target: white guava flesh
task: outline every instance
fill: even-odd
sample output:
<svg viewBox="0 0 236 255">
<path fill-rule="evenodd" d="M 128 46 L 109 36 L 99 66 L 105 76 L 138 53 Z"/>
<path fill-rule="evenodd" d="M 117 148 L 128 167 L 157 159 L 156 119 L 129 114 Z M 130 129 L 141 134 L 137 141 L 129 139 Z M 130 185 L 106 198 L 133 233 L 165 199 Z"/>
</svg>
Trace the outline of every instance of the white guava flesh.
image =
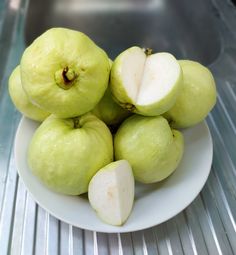
<svg viewBox="0 0 236 255">
<path fill-rule="evenodd" d="M 119 161 L 113 162 L 103 168 L 96 173 L 92 179 L 89 184 L 88 193 L 89 200 L 91 205 L 97 213 L 100 218 L 105 222 L 112 225 L 122 225 L 127 219 L 131 212 L 133 204 L 134 198 L 134 179 L 133 175 L 132 170 L 127 160 L 121 160 Z"/>
</svg>

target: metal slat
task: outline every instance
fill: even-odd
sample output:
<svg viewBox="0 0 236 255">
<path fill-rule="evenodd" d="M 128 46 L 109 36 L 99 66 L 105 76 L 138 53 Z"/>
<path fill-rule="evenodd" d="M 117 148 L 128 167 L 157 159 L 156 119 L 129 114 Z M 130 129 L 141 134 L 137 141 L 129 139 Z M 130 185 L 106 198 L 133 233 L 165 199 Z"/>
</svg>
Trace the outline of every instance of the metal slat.
<svg viewBox="0 0 236 255">
<path fill-rule="evenodd" d="M 199 215 L 196 215 L 196 213 L 194 210 L 193 206 L 189 206 L 185 211 L 184 213 L 185 217 L 189 230 L 189 235 L 191 243 L 192 248 L 197 254 L 201 254 L 205 255 L 209 254 L 207 248 L 206 244 L 198 219 Z"/>
<path fill-rule="evenodd" d="M 98 250 L 98 254 L 100 254 L 109 255 L 108 242 L 108 235 L 104 233 L 97 233 L 97 238 Z"/>
<path fill-rule="evenodd" d="M 131 234 L 127 233 L 121 233 L 123 234 L 118 234 L 118 245 L 117 249 L 118 248 L 120 252 L 120 254 L 124 254 L 133 255 L 134 254 L 133 245 L 131 237 Z"/>
<path fill-rule="evenodd" d="M 212 225 L 211 219 L 209 218 L 206 210 L 204 210 L 204 206 L 202 200 L 200 196 L 198 196 L 192 204 L 192 206 L 197 218 L 198 218 L 198 223 L 200 226 L 201 232 L 203 236 L 206 247 L 209 254 L 220 254 L 218 250 L 218 246 L 217 245 L 218 243 L 215 237 L 214 227 Z"/>
<path fill-rule="evenodd" d="M 37 206 L 36 209 L 36 214 L 35 229 L 34 246 L 34 250 L 33 254 L 37 255 L 44 254 L 48 254 L 48 241 L 47 243 L 48 237 L 48 230 L 47 232 L 48 224 L 48 219 L 49 215 L 41 207 Z"/>
<path fill-rule="evenodd" d="M 213 178 L 213 173 L 209 181 L 205 187 L 202 193 L 202 198 L 205 209 L 206 210 L 211 223 L 212 233 L 214 233 L 214 239 L 219 252 L 219 254 L 233 254 L 229 240 L 226 234 L 225 233 L 225 229 L 221 220 L 218 209 L 216 205 L 214 197 L 215 192 L 216 191 L 211 188 L 217 188 L 218 185 L 214 183 L 214 186 L 210 185 L 214 182 L 212 180 Z"/>
<path fill-rule="evenodd" d="M 0 94 L 0 113 L 3 117 L 5 121 L 0 126 L 0 138 L 2 142 L 1 141 L 0 148 L 0 170 L 1 168 L 0 175 L 0 201 L 4 201 L 5 190 L 5 186 L 8 175 L 9 167 L 9 155 L 11 155 L 12 145 L 14 140 L 14 136 L 16 128 L 15 129 L 16 124 L 16 120 L 14 117 L 9 119 L 8 114 L 15 115 L 15 111 L 13 107 L 5 107 L 5 105 L 9 105 L 9 99 L 7 95 L 7 91 L 4 89 L 2 89 L 2 94 Z M 9 139 L 4 139 L 5 137 L 9 137 Z M 3 81 L 6 82 L 6 80 Z"/>
<path fill-rule="evenodd" d="M 59 245 L 59 240 L 60 230 L 59 225 L 60 227 L 59 220 L 49 214 L 47 220 L 48 221 L 47 225 L 47 229 L 48 235 L 47 233 L 48 241 L 47 239 L 48 250 L 48 254 L 58 254 L 60 250 Z M 62 238 L 61 240 L 63 240 Z"/>
<path fill-rule="evenodd" d="M 76 254 L 80 255 L 84 254 L 84 250 L 83 237 L 83 230 L 75 227 L 72 228 L 73 244 L 73 253 L 71 254 L 76 255 L 78 255 Z"/>
<path fill-rule="evenodd" d="M 170 242 L 166 232 L 165 225 L 166 224 L 162 224 L 154 228 L 154 230 L 157 242 L 158 250 L 160 255 L 162 255 L 169 254 L 168 247 L 169 242 Z"/>
<path fill-rule="evenodd" d="M 11 246 L 10 253 L 13 254 L 18 254 L 16 253 L 22 250 L 22 245 L 24 237 L 25 218 L 26 202 L 27 194 L 23 184 L 21 180 L 19 180 L 17 190 L 17 194 L 15 204 L 15 209 L 13 219 L 14 219 L 13 224 L 13 228 L 11 240 Z"/>
<path fill-rule="evenodd" d="M 153 228 L 152 228 L 145 230 L 143 234 L 143 237 L 145 244 L 147 252 L 147 254 L 158 254 L 157 243 L 156 244 L 155 234 Z"/>
<path fill-rule="evenodd" d="M 132 245 L 133 245 L 134 253 L 136 255 L 142 255 L 146 253 L 146 248 L 143 244 L 143 235 L 142 231 L 139 231 L 131 233 Z"/>
<path fill-rule="evenodd" d="M 14 166 L 13 168 L 14 162 L 13 157 L 12 155 L 10 162 L 7 181 L 6 182 L 4 197 L 2 199 L 2 203 L 0 219 L 0 243 L 1 251 L 4 255 L 8 253 L 9 242 L 11 238 L 12 232 L 12 221 L 14 213 L 15 207 L 15 201 L 17 189 L 18 181 L 18 177 Z"/>
<path fill-rule="evenodd" d="M 234 125 L 232 128 L 233 123 L 228 121 L 227 116 L 224 111 L 220 103 L 221 102 L 222 102 L 219 95 L 219 97 L 218 102 L 212 112 L 213 117 L 215 122 L 217 122 L 217 127 L 220 132 L 220 135 L 224 141 L 225 146 L 235 166 L 236 162 L 236 153 L 234 149 L 235 147 L 236 149 L 236 140 L 231 138 L 234 137 L 235 137 L 236 133 L 234 131 Z"/>
<path fill-rule="evenodd" d="M 182 248 L 184 252 L 184 254 L 194 255 L 197 254 L 195 244 L 192 236 L 190 231 L 189 230 L 188 226 L 183 213 L 179 213 L 175 218 L 174 220 L 176 225 L 176 227 L 180 237 Z"/>
<path fill-rule="evenodd" d="M 88 255 L 91 254 L 95 254 L 93 255 L 97 254 L 97 243 L 96 239 L 94 241 L 94 236 L 96 237 L 96 233 L 91 231 L 84 230 L 84 240 L 83 238 L 84 244 L 84 254 Z"/>
<path fill-rule="evenodd" d="M 70 254 L 71 251 L 72 253 L 72 246 L 73 246 L 71 242 L 71 226 L 69 224 L 62 222 L 60 222 L 60 230 L 59 249 L 62 254 Z M 55 242 L 55 236 L 52 236 L 52 239 L 53 237 Z"/>
<path fill-rule="evenodd" d="M 35 254 L 33 253 L 34 249 L 35 227 L 36 207 L 36 204 L 29 194 L 30 193 L 26 192 L 27 196 L 26 199 L 26 203 L 24 219 L 24 225 L 22 242 L 21 247 L 21 253 L 22 255 L 27 254 L 32 255 L 30 254 Z"/>
<path fill-rule="evenodd" d="M 116 234 L 109 234 L 108 237 L 109 249 L 108 247 L 109 253 L 111 255 L 121 255 L 122 253 L 122 252 L 119 248 L 119 244 L 118 235 Z"/>
<path fill-rule="evenodd" d="M 210 115 L 210 117 L 209 126 L 212 127 L 211 132 L 212 130 L 212 135 L 217 139 L 214 139 L 214 148 L 213 169 L 215 170 L 215 174 L 219 177 L 221 183 L 224 188 L 224 192 L 225 196 L 226 197 L 231 211 L 235 218 L 236 211 L 235 208 L 236 208 L 235 199 L 236 192 L 235 187 L 235 167 L 228 153 L 227 152 L 223 139 L 213 120 Z"/>
</svg>

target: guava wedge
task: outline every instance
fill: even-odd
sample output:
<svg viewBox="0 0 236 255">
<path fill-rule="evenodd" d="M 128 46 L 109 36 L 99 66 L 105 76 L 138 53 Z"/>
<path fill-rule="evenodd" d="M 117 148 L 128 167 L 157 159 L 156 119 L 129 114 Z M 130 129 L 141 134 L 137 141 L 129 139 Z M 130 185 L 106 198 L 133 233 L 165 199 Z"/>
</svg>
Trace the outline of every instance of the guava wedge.
<svg viewBox="0 0 236 255">
<path fill-rule="evenodd" d="M 120 160 L 109 164 L 97 172 L 93 177 L 89 184 L 88 193 L 89 200 L 91 205 L 96 212 L 99 217 L 105 222 L 112 225 L 116 225 L 120 226 L 126 221 L 130 214 L 133 206 L 134 198 L 134 179 L 133 175 L 132 170 L 129 163 L 125 160 Z"/>
</svg>

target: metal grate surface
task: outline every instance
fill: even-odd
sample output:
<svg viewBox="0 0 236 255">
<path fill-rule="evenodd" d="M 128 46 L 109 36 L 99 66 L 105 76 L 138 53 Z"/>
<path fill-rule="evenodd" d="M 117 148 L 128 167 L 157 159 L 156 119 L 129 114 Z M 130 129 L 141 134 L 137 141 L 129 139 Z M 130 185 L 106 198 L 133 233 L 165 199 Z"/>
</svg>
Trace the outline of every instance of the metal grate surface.
<svg viewBox="0 0 236 255">
<path fill-rule="evenodd" d="M 0 1 L 0 255 L 11 254 L 33 254 L 37 255 L 48 254 L 100 254 L 104 255 L 109 254 L 185 254 L 190 255 L 221 254 L 225 255 L 236 254 L 236 37 L 232 28 L 236 26 L 236 13 L 229 1 L 212 0 L 212 5 L 220 29 L 224 46 L 218 59 L 210 66 L 215 76 L 219 93 L 217 105 L 207 119 L 214 143 L 214 154 L 212 170 L 208 180 L 200 195 L 182 212 L 167 222 L 147 230 L 123 234 L 110 234 L 98 233 L 79 229 L 58 220 L 39 207 L 27 192 L 17 174 L 14 161 L 13 146 L 14 137 L 20 116 L 11 103 L 7 90 L 7 79 L 13 67 L 19 62 L 20 56 L 24 48 L 23 35 L 24 18 L 28 2 L 27 0 L 11 0 L 9 1 Z"/>
</svg>

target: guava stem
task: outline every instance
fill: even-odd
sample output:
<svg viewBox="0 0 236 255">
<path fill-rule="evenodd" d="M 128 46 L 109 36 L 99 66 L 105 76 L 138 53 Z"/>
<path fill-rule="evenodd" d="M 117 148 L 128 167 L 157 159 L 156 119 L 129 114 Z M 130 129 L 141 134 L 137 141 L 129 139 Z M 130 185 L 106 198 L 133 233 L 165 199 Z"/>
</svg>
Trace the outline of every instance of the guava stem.
<svg viewBox="0 0 236 255">
<path fill-rule="evenodd" d="M 79 117 L 74 117 L 76 118 L 73 118 L 74 127 L 75 129 L 80 128 L 81 128 L 80 121 Z"/>
<path fill-rule="evenodd" d="M 78 76 L 73 69 L 72 69 L 67 66 L 66 67 L 55 72 L 55 80 L 58 86 L 64 89 L 68 89 L 73 86 L 75 80 Z"/>
<path fill-rule="evenodd" d="M 122 104 L 123 108 L 124 108 L 129 111 L 133 112 L 135 110 L 135 106 L 134 105 L 129 103 L 124 103 L 126 104 Z"/>
<path fill-rule="evenodd" d="M 151 55 L 153 51 L 151 48 L 144 48 L 144 52 L 146 55 L 147 56 Z"/>
</svg>

